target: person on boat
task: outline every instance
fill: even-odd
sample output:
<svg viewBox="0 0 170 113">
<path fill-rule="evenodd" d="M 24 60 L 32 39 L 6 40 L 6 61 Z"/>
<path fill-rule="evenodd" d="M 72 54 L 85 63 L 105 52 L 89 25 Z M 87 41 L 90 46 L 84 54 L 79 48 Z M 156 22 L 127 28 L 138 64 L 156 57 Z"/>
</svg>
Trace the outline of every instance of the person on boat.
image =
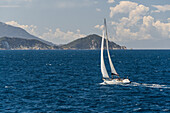
<svg viewBox="0 0 170 113">
<path fill-rule="evenodd" d="M 111 73 L 112 78 L 112 80 L 114 75 L 119 77 L 119 74 Z"/>
<path fill-rule="evenodd" d="M 121 80 L 120 76 L 119 78 L 117 78 L 118 81 L 122 81 Z"/>
<path fill-rule="evenodd" d="M 116 74 L 112 73 L 112 75 L 115 75 L 119 77 L 119 74 Z"/>
<path fill-rule="evenodd" d="M 114 79 L 113 75 L 111 73 L 112 77 L 112 81 Z"/>
<path fill-rule="evenodd" d="M 105 79 L 106 78 L 102 77 L 102 80 L 105 81 Z"/>
</svg>

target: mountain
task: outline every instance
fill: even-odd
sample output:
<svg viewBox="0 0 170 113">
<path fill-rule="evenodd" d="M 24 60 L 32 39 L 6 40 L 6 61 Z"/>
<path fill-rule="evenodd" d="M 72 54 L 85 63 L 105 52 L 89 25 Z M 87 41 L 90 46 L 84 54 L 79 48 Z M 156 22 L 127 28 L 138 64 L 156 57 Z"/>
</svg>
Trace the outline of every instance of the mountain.
<svg viewBox="0 0 170 113">
<path fill-rule="evenodd" d="M 83 38 L 80 38 L 69 43 L 64 45 L 58 46 L 52 46 L 45 43 L 36 39 L 26 39 L 15 37 L 1 37 L 0 40 L 0 50 L 41 50 L 58 49 L 76 49 L 80 50 L 85 49 L 95 50 L 96 49 L 100 49 L 101 45 L 101 43 L 102 37 L 101 37 L 97 35 L 93 34 Z M 110 42 L 109 40 L 109 49 L 126 49 L 126 47 L 125 46 L 121 46 L 113 42 Z"/>
<path fill-rule="evenodd" d="M 21 28 L 12 26 L 10 25 L 8 25 L 4 23 L 0 22 L 0 37 L 11 37 L 11 38 L 15 37 L 25 39 L 35 39 L 43 42 L 47 44 L 48 45 L 53 45 L 53 44 L 49 42 L 39 38 L 28 33 L 28 32 Z"/>
<path fill-rule="evenodd" d="M 21 28 L 8 25 L 4 23 L 0 22 L 0 49 L 21 49 L 19 50 L 24 49 L 100 49 L 102 37 L 99 36 L 94 34 L 83 38 L 80 38 L 69 43 L 64 45 L 59 46 L 55 46 L 55 45 L 49 42 L 32 35 L 28 33 L 28 32 Z M 125 46 L 121 46 L 113 42 L 109 42 L 109 48 L 112 49 L 126 49 L 126 47 Z"/>
<path fill-rule="evenodd" d="M 101 45 L 101 43 L 102 37 L 99 36 L 95 34 L 91 35 L 89 35 L 86 37 L 75 40 L 67 44 L 61 46 L 62 49 L 93 49 L 91 50 L 96 49 L 100 49 Z M 109 40 L 109 49 L 126 49 L 126 48 L 125 46 L 121 46 L 113 42 L 110 42 Z"/>
<path fill-rule="evenodd" d="M 35 39 L 24 39 L 12 37 L 13 38 L 9 37 L 4 37 L 0 38 L 0 50 L 43 50 L 54 49 L 58 49 L 57 47 L 51 46 L 45 43 Z"/>
</svg>

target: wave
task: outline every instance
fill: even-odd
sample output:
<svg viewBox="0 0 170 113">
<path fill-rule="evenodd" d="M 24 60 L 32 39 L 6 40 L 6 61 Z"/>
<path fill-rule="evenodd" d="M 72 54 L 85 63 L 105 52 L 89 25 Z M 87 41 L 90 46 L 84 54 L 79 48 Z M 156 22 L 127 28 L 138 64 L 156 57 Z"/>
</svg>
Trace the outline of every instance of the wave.
<svg viewBox="0 0 170 113">
<path fill-rule="evenodd" d="M 162 89 L 160 88 L 166 89 L 170 89 L 170 86 L 166 85 L 154 84 L 138 83 L 136 82 L 132 82 L 129 84 L 111 84 L 113 85 L 117 85 L 128 86 L 141 87 L 146 87 L 155 88 L 159 88 Z M 108 85 L 110 84 L 106 84 L 103 82 L 104 83 L 100 83 L 100 85 Z"/>
<path fill-rule="evenodd" d="M 9 88 L 17 89 L 15 87 L 11 86 L 6 86 L 4 88 L 8 89 Z"/>
<path fill-rule="evenodd" d="M 131 85 L 134 86 L 148 87 L 153 88 L 161 88 L 170 89 L 170 87 L 167 85 L 153 84 L 140 83 L 132 82 Z"/>
</svg>

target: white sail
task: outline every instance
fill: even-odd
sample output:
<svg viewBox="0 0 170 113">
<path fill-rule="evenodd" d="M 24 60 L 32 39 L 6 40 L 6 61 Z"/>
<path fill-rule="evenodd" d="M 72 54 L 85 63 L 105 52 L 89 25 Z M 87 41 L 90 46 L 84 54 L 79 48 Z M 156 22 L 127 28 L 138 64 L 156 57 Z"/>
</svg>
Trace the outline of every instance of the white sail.
<svg viewBox="0 0 170 113">
<path fill-rule="evenodd" d="M 109 76 L 106 69 L 104 61 L 103 53 L 104 39 L 104 31 L 103 33 L 101 47 L 101 72 L 103 76 L 103 78 L 109 78 Z"/>
<path fill-rule="evenodd" d="M 110 55 L 108 43 L 108 36 L 107 32 L 106 19 L 104 19 L 105 30 L 106 34 L 106 44 L 108 56 L 110 66 L 111 70 L 112 75 L 113 74 L 117 74 L 117 73 L 113 65 Z"/>
<path fill-rule="evenodd" d="M 108 45 L 108 39 L 106 38 L 107 51 L 109 60 L 110 67 L 111 69 L 111 73 L 116 74 L 117 74 L 117 73 L 114 67 L 111 59 L 109 50 Z"/>
</svg>

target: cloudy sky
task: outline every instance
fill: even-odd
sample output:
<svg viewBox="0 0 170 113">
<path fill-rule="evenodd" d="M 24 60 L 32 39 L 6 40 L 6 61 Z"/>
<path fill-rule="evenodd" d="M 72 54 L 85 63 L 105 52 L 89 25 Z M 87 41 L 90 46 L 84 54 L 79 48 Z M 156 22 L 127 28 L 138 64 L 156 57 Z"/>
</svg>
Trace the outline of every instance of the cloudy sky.
<svg viewBox="0 0 170 113">
<path fill-rule="evenodd" d="M 129 48 L 170 48 L 170 0 L 0 0 L 0 21 L 10 25 L 17 26 L 23 28 L 28 31 L 28 32 L 41 38 L 52 42 L 56 44 L 62 44 L 67 43 L 78 38 L 83 37 L 90 34 L 96 34 L 101 35 L 101 31 L 103 27 L 103 19 L 106 17 L 110 36 L 110 40 L 111 40 L 119 44 L 127 46 Z"/>
</svg>

